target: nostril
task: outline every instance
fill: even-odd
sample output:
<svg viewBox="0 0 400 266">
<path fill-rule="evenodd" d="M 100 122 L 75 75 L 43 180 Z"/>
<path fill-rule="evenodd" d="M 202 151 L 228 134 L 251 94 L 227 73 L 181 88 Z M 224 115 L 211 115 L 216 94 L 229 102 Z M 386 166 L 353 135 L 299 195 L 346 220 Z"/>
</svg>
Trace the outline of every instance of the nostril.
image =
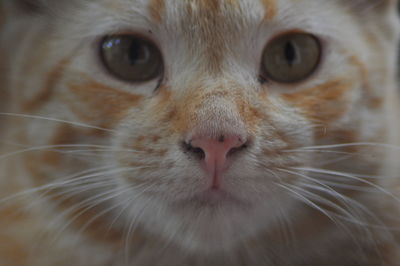
<svg viewBox="0 0 400 266">
<path fill-rule="evenodd" d="M 249 145 L 249 141 L 246 142 L 241 145 L 231 148 L 228 152 L 226 156 L 227 157 L 234 155 L 234 154 L 242 151 L 248 148 L 250 144 Z"/>
<path fill-rule="evenodd" d="M 206 156 L 204 150 L 199 147 L 195 147 L 190 144 L 192 143 L 182 142 L 182 145 L 181 145 L 184 152 L 196 157 L 197 158 L 203 160 L 205 157 Z"/>
<path fill-rule="evenodd" d="M 209 136 L 196 136 L 188 140 L 181 142 L 182 148 L 185 154 L 192 160 L 196 158 L 199 164 L 212 181 L 212 188 L 214 189 L 220 187 L 220 182 L 219 180 L 224 171 L 228 169 L 230 164 L 236 160 L 236 158 L 227 158 L 230 156 L 240 158 L 235 154 L 241 152 L 249 146 L 249 142 L 247 138 L 235 135 L 219 135 L 211 137 Z"/>
<path fill-rule="evenodd" d="M 216 138 L 202 137 L 193 138 L 189 141 L 183 141 L 181 145 L 184 152 L 185 153 L 190 156 L 202 160 L 212 160 L 216 159 L 222 161 L 231 156 L 248 148 L 250 141 L 246 139 L 241 138 L 237 136 L 227 136 L 222 135 Z"/>
</svg>

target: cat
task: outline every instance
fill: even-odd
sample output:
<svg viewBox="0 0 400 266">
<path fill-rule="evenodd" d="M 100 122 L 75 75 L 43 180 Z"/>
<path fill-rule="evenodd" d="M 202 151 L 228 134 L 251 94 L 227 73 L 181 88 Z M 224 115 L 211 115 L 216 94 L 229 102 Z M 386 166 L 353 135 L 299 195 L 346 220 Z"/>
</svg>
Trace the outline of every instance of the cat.
<svg viewBox="0 0 400 266">
<path fill-rule="evenodd" d="M 400 266 L 400 159 L 399 102 L 396 60 L 400 26 L 396 12 L 396 1 L 389 0 L 90 0 L 4 0 L 0 4 L 0 266 L 146 266 L 150 265 L 247 266 Z"/>
</svg>

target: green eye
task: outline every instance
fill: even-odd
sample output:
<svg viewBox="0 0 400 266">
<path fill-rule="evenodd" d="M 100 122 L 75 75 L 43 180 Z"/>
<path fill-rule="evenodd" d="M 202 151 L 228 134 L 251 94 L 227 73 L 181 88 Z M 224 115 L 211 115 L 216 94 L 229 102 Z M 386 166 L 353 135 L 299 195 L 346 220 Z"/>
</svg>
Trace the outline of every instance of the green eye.
<svg viewBox="0 0 400 266">
<path fill-rule="evenodd" d="M 316 69 L 319 63 L 321 55 L 321 46 L 317 38 L 312 35 L 305 33 L 290 33 L 274 39 L 269 43 L 267 45 L 264 50 L 262 60 L 262 70 L 264 75 L 268 78 L 274 81 L 284 83 L 291 83 L 303 80 L 311 75 Z"/>
<path fill-rule="evenodd" d="M 103 63 L 110 73 L 120 79 L 132 82 L 142 82 L 149 81 L 161 76 L 163 71 L 163 62 L 161 53 L 154 43 L 146 39 L 131 35 L 114 35 L 105 37 L 101 43 L 101 56 Z"/>
</svg>

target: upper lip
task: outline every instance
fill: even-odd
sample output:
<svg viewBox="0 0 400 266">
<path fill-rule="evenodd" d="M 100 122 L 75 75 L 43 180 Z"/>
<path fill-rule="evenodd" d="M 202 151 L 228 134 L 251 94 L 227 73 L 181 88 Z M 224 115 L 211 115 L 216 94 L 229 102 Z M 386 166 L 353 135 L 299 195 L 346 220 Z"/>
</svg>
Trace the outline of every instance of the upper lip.
<svg viewBox="0 0 400 266">
<path fill-rule="evenodd" d="M 228 192 L 221 189 L 215 189 L 211 188 L 195 195 L 191 198 L 191 200 L 201 204 L 204 205 L 211 205 L 209 206 L 224 204 L 232 204 L 243 205 L 244 203 L 245 202 L 236 197 L 231 193 Z"/>
</svg>

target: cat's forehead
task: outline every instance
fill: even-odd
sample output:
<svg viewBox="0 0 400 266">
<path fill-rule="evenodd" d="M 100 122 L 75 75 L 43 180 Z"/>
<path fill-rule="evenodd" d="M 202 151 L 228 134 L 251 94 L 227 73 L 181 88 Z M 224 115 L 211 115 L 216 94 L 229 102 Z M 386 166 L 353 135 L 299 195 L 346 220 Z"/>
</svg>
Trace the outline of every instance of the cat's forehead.
<svg viewBox="0 0 400 266">
<path fill-rule="evenodd" d="M 330 11 L 331 7 L 339 5 L 337 0 L 329 1 L 305 0 L 183 0 L 104 0 L 98 1 L 86 0 L 91 8 L 86 10 L 89 12 L 98 10 L 101 14 L 106 14 L 110 16 L 114 16 L 117 21 L 121 21 L 141 24 L 156 25 L 163 27 L 173 27 L 173 30 L 195 31 L 201 29 L 207 29 L 211 31 L 215 28 L 220 30 L 222 26 L 225 32 L 232 30 L 242 29 L 246 27 L 276 21 L 283 21 L 290 20 L 290 17 L 324 14 Z"/>
<path fill-rule="evenodd" d="M 82 22 L 89 25 L 88 29 L 92 32 L 95 28 L 99 32 L 116 32 L 129 31 L 146 32 L 159 30 L 170 35 L 164 37 L 182 37 L 191 41 L 195 46 L 194 39 L 199 38 L 203 41 L 212 40 L 216 42 L 218 38 L 243 39 L 243 34 L 250 31 L 255 32 L 266 27 L 274 27 L 282 29 L 303 29 L 307 30 L 311 27 L 315 27 L 312 31 L 330 32 L 328 29 L 323 29 L 325 22 L 330 28 L 347 18 L 349 3 L 345 4 L 338 0 L 327 1 L 315 0 L 102 0 L 96 1 L 90 0 L 76 1 L 78 9 L 74 9 L 73 17 L 80 17 Z M 74 23 L 80 29 L 84 28 L 78 23 Z M 371 0 L 375 2 L 379 0 Z"/>
<path fill-rule="evenodd" d="M 277 0 L 184 0 L 138 0 L 134 1 L 130 0 L 116 0 L 118 1 L 102 0 L 104 8 L 110 8 L 116 11 L 126 13 L 130 11 L 136 12 L 147 19 L 152 23 L 158 23 L 163 24 L 168 23 L 184 23 L 195 22 L 190 20 L 196 18 L 197 25 L 220 22 L 225 24 L 232 19 L 252 19 L 256 20 L 273 18 L 276 13 Z"/>
<path fill-rule="evenodd" d="M 351 1 L 335 0 L 101 0 L 97 1 L 89 0 L 74 0 L 78 3 L 87 3 L 96 5 L 111 12 L 117 11 L 119 17 L 132 19 L 132 16 L 141 16 L 148 22 L 162 24 L 176 22 L 181 22 L 183 18 L 187 20 L 195 18 L 198 25 L 218 22 L 224 24 L 228 24 L 234 20 L 245 21 L 259 22 L 277 19 L 281 19 L 286 16 L 308 14 L 329 13 L 333 7 L 341 7 L 341 12 L 346 12 L 350 10 L 358 10 L 373 9 L 381 6 L 385 6 L 392 0 L 355 0 Z"/>
</svg>

